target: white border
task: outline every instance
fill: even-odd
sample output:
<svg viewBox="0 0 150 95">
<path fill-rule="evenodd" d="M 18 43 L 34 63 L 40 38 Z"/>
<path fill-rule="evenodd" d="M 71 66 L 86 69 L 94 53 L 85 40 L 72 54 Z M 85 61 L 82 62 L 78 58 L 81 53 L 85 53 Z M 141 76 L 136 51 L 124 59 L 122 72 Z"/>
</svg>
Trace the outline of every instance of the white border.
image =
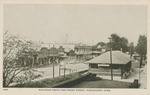
<svg viewBox="0 0 150 95">
<path fill-rule="evenodd" d="M 149 27 L 147 27 L 147 33 L 148 43 L 147 47 L 150 47 L 149 41 L 150 33 L 149 34 L 150 29 L 150 1 L 148 0 L 1 0 L 0 5 L 0 42 L 1 40 L 0 49 L 0 63 L 1 61 L 0 68 L 1 66 L 0 73 L 0 80 L 2 80 L 2 63 L 3 45 L 2 47 L 3 40 L 2 36 L 3 30 L 3 5 L 6 4 L 90 4 L 107 5 L 147 5 L 148 7 L 148 24 L 147 24 Z M 149 56 L 150 52 L 148 48 L 147 51 L 148 49 L 147 60 L 148 58 L 147 65 L 147 89 L 107 89 L 111 91 L 39 91 L 39 89 L 37 88 L 9 88 L 5 90 L 2 86 L 2 81 L 0 81 L 0 95 L 36 95 L 50 95 L 54 94 L 58 95 L 62 94 L 60 95 L 74 95 L 81 94 L 85 95 L 89 94 L 89 95 L 93 94 L 100 95 L 135 95 L 150 95 L 150 81 L 149 83 L 150 77 L 150 73 L 148 72 L 150 67 L 150 63 Z M 46 89 L 50 89 L 52 88 L 48 88 Z M 106 89 L 102 89 L 100 90 L 104 90 Z M 73 87 L 72 89 L 74 89 Z M 80 89 L 79 87 L 78 89 Z"/>
</svg>

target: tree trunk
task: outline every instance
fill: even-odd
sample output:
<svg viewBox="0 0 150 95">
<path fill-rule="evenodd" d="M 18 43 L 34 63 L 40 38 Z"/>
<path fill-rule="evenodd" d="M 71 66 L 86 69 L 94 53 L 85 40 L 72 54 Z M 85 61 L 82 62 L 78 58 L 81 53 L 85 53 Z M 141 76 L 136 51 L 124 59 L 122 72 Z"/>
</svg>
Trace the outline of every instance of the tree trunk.
<svg viewBox="0 0 150 95">
<path fill-rule="evenodd" d="M 32 64 L 32 68 L 34 65 L 34 61 L 35 63 L 34 57 L 32 57 L 32 62 L 31 60 Z"/>
<path fill-rule="evenodd" d="M 131 59 L 133 54 L 131 52 L 130 57 Z"/>
<path fill-rule="evenodd" d="M 3 87 L 6 87 L 6 77 L 4 76 L 4 72 L 3 74 Z"/>
<path fill-rule="evenodd" d="M 141 69 L 143 59 L 143 55 L 141 55 L 140 62 L 140 67 Z"/>
</svg>

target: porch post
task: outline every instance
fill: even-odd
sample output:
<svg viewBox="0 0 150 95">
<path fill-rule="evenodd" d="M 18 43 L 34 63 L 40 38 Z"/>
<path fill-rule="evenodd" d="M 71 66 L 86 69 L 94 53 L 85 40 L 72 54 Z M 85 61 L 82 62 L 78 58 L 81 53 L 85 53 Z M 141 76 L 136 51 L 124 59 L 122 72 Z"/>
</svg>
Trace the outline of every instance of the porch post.
<svg viewBox="0 0 150 95">
<path fill-rule="evenodd" d="M 123 79 L 123 68 L 121 66 L 121 79 Z"/>
</svg>

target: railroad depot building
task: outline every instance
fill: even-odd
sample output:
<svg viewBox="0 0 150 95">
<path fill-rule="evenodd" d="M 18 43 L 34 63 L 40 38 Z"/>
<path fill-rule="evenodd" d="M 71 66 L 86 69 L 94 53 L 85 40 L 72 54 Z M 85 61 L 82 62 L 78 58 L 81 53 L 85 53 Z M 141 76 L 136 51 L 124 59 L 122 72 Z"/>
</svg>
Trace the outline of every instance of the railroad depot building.
<svg viewBox="0 0 150 95">
<path fill-rule="evenodd" d="M 112 64 L 110 64 L 110 51 L 109 51 L 107 52 L 106 52 L 102 54 L 101 55 L 96 57 L 91 60 L 90 60 L 85 63 L 89 64 L 89 72 L 97 74 L 99 76 L 110 76 L 111 74 L 111 67 L 113 71 L 113 76 L 118 76 L 122 79 L 126 78 L 130 75 L 131 65 L 131 60 L 129 56 L 125 54 L 120 51 L 112 51 Z"/>
</svg>

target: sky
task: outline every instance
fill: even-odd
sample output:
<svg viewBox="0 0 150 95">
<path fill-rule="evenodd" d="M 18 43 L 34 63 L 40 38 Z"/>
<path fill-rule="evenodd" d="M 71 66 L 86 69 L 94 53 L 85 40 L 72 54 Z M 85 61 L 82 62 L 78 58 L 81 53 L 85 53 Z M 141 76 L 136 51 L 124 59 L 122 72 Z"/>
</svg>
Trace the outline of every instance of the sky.
<svg viewBox="0 0 150 95">
<path fill-rule="evenodd" d="M 129 42 L 134 42 L 136 45 L 138 40 L 139 35 L 146 35 L 147 33 L 147 6 L 141 5 L 83 5 L 81 4 L 77 5 L 73 4 L 75 5 L 49 4 L 8 4 L 4 5 L 4 31 L 9 31 L 9 33 L 21 36 L 29 39 L 34 41 L 53 42 L 65 43 L 64 42 L 80 43 L 91 44 L 89 45 L 95 44 L 98 42 L 109 42 L 108 38 L 112 33 L 116 33 L 117 34 L 121 37 L 123 37 L 127 38 Z"/>
</svg>

